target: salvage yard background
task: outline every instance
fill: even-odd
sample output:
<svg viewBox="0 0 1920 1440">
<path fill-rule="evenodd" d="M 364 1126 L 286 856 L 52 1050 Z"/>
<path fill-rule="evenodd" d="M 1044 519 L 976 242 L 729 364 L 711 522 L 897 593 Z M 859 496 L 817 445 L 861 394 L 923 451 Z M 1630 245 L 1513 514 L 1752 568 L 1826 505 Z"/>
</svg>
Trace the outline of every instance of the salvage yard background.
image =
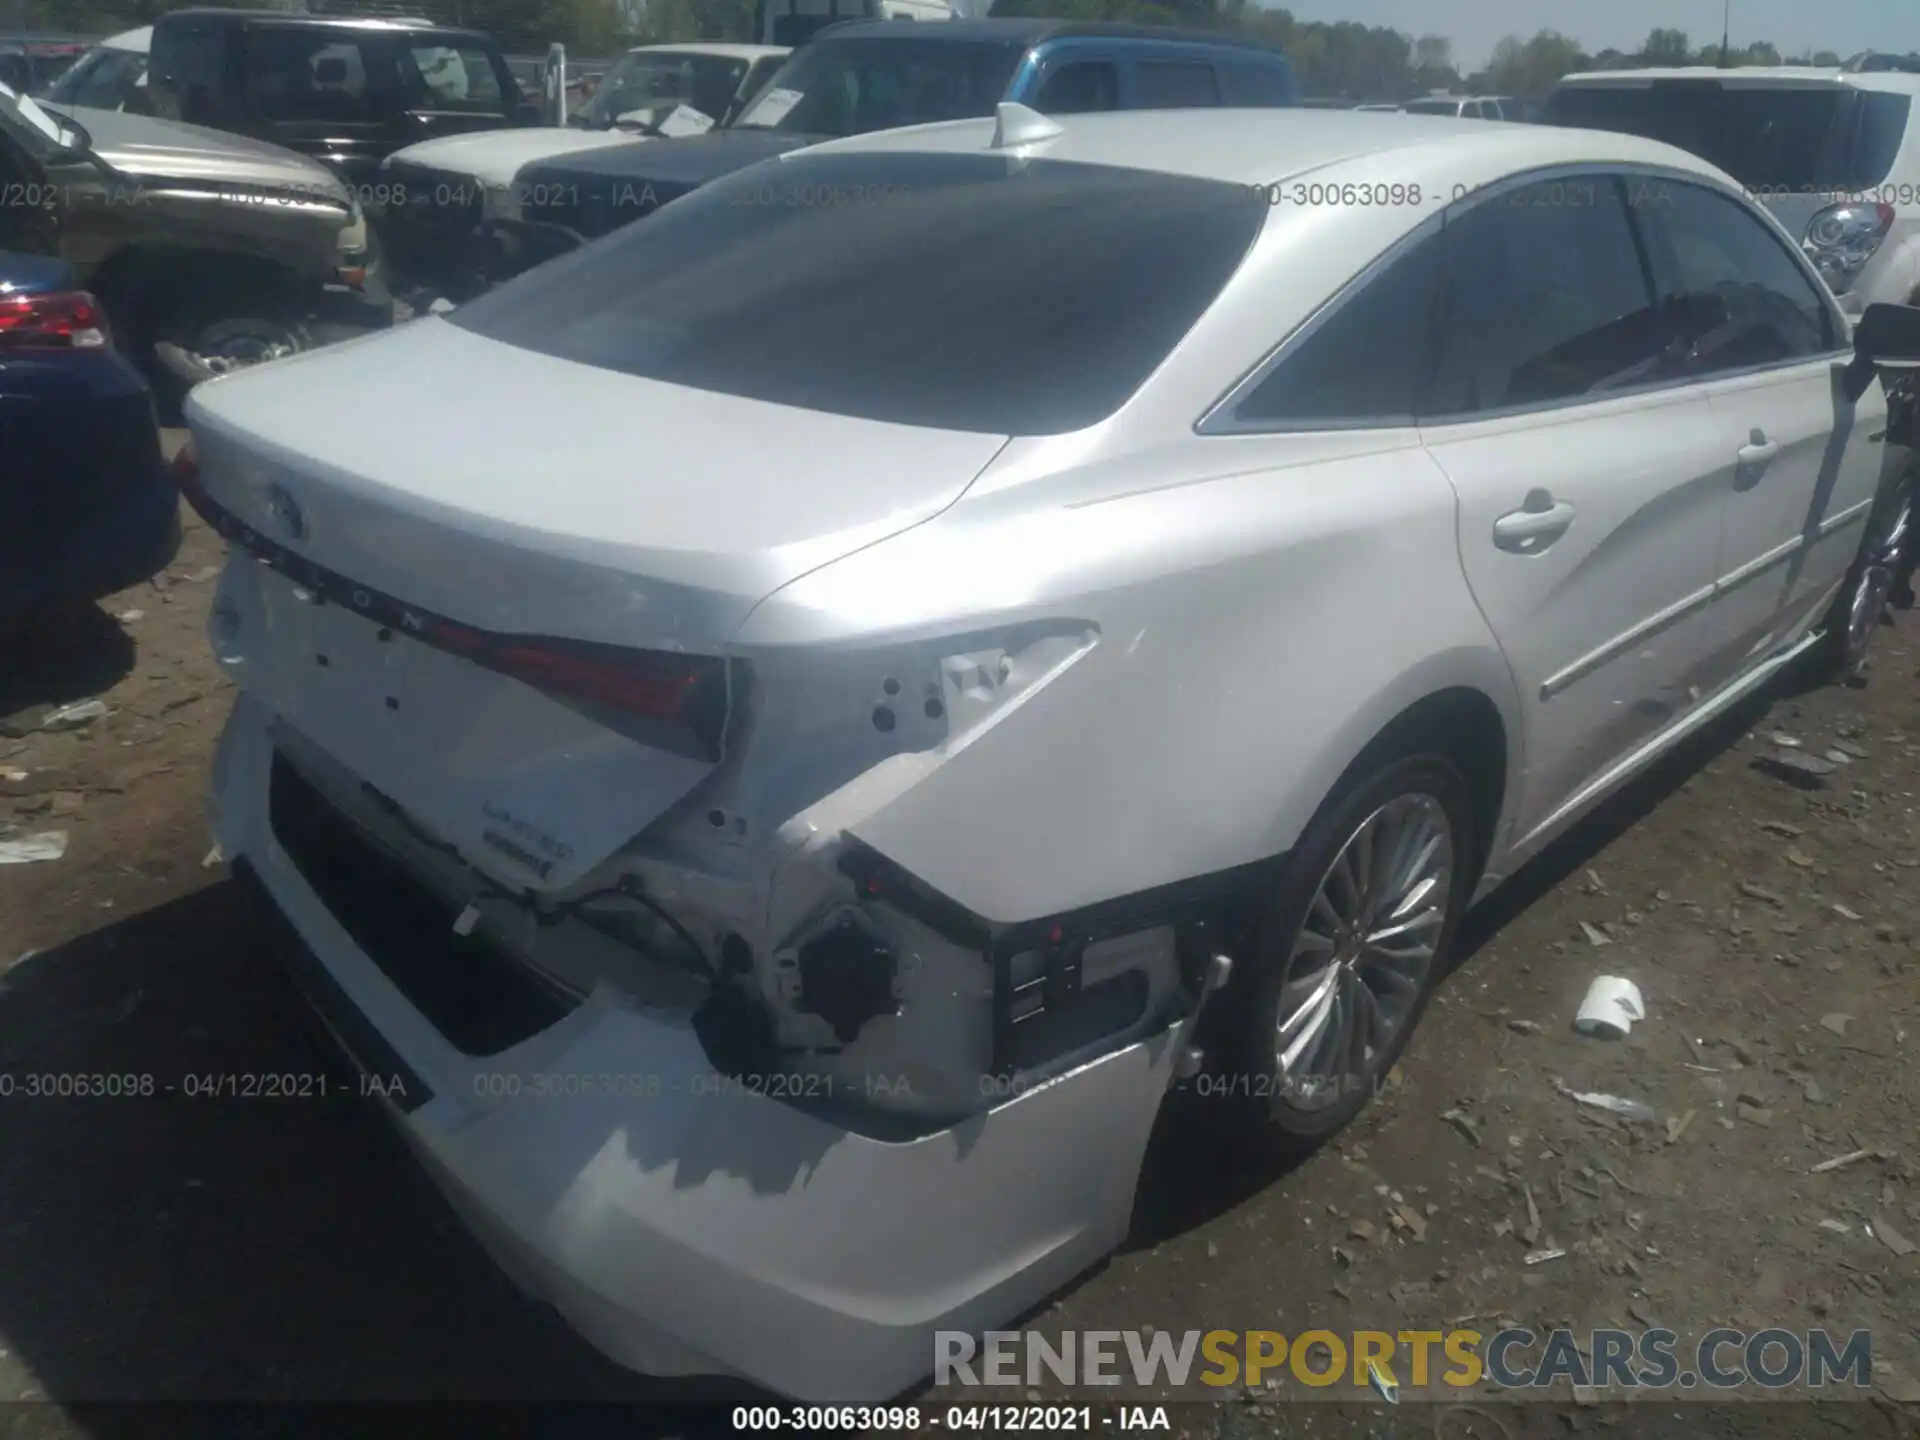
<svg viewBox="0 0 1920 1440">
<path fill-rule="evenodd" d="M 1920 1093 L 1913 1056 L 1920 1045 L 1920 828 L 1915 825 L 1920 620 L 1908 615 L 1881 635 L 1865 686 L 1832 687 L 1749 707 L 1593 819 L 1494 903 L 1381 1102 L 1335 1144 L 1289 1175 L 1234 1167 L 1202 1142 L 1170 1134 L 1146 1181 L 1135 1242 L 1035 1323 L 1043 1328 L 1384 1328 L 1527 1324 L 1871 1328 L 1879 1398 L 1788 1426 L 1796 1434 L 1900 1435 L 1920 1408 Z M 0 866 L 0 1072 L 17 1090 L 0 1104 L 0 1400 L 48 1399 L 60 1405 L 0 1408 L 0 1429 L 39 1437 L 101 1432 L 85 1402 L 164 1399 L 651 1398 L 680 1393 L 622 1373 L 518 1298 L 446 1212 L 371 1104 L 354 1099 L 21 1099 L 27 1074 L 153 1074 L 162 1092 L 191 1076 L 324 1071 L 344 1093 L 353 1082 L 264 951 L 264 939 L 209 850 L 200 804 L 211 752 L 232 695 L 201 635 L 223 545 L 194 519 L 172 569 L 60 633 L 8 638 L 0 665 L 0 836 L 65 832 L 60 859 Z M 1609 971 L 1638 981 L 1650 1012 L 1624 1044 L 1578 1038 L 1568 1025 L 1591 976 Z M 1565 1098 L 1557 1083 L 1643 1100 L 1659 1118 L 1635 1125 Z M 1832 773 L 1796 784 L 1756 766 L 1790 740 Z M 1541 1430 L 1535 1412 L 1509 1411 L 1512 1436 L 1617 1424 L 1604 1404 Z M 1722 1412 L 1673 1433 L 1752 1433 L 1747 1418 Z M 49 731 L 57 708 L 98 699 L 105 714 Z M 1528 1267 L 1525 1253 L 1552 1246 L 1566 1256 Z M 1292 1433 L 1332 1433 L 1288 1410 Z M 1861 1151 L 1869 1155 L 1816 1174 L 1817 1163 Z"/>
</svg>

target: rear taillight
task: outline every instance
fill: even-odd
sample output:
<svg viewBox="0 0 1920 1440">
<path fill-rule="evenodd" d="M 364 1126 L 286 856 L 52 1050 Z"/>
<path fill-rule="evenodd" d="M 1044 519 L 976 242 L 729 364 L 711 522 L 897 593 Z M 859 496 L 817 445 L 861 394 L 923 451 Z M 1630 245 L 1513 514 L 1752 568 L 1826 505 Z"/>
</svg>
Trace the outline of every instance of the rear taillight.
<svg viewBox="0 0 1920 1440">
<path fill-rule="evenodd" d="M 1826 207 L 1812 217 L 1803 240 L 1803 249 L 1836 295 L 1849 291 L 1890 231 L 1896 212 L 1886 203 L 1847 202 Z"/>
<path fill-rule="evenodd" d="M 78 291 L 39 295 L 0 295 L 0 349 L 13 350 L 83 349 L 94 350 L 111 348 L 112 338 L 103 309 L 93 296 Z"/>
</svg>

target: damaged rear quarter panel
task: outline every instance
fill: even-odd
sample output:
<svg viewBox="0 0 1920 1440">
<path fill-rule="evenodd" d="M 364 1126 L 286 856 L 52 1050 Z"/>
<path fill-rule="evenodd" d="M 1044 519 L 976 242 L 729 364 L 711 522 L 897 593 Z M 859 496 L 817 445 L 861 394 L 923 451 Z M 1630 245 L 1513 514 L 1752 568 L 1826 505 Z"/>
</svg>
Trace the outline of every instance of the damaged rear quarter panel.
<svg viewBox="0 0 1920 1440">
<path fill-rule="evenodd" d="M 985 727 L 892 764 L 895 772 L 846 818 L 848 832 L 977 915 L 1000 924 L 1030 920 L 1263 859 L 1288 848 L 1345 767 L 1403 708 L 1449 685 L 1476 687 L 1513 715 L 1511 678 L 1460 576 L 1454 492 L 1409 429 L 1371 432 L 1191 439 L 1101 462 L 1081 437 L 1015 441 L 961 502 L 933 521 L 808 574 L 761 603 L 741 629 L 735 650 L 757 667 L 787 670 L 810 654 L 835 657 L 905 646 L 940 652 L 939 636 L 1029 626 L 1087 630 L 1093 646 Z"/>
</svg>

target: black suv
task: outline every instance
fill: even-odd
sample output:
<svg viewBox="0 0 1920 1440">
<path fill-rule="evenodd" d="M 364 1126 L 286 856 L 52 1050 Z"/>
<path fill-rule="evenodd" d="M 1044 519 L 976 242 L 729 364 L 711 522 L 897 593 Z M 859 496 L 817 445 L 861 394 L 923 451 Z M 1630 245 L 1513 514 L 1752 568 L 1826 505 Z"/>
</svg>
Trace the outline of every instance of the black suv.
<svg viewBox="0 0 1920 1440">
<path fill-rule="evenodd" d="M 410 22 L 203 8 L 174 11 L 154 22 L 147 97 L 157 115 L 267 140 L 323 162 L 358 193 L 374 183 L 380 161 L 396 149 L 438 136 L 540 122 L 539 108 L 528 105 L 496 42 L 483 33 Z"/>
</svg>

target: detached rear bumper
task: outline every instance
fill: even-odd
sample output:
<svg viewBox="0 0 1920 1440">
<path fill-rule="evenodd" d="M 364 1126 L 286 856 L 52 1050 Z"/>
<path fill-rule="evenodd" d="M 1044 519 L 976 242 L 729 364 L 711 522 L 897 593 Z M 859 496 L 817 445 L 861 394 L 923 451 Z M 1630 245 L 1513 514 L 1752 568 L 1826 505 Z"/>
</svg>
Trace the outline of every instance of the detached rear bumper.
<svg viewBox="0 0 1920 1440">
<path fill-rule="evenodd" d="M 266 713 L 243 693 L 220 746 L 210 807 L 221 848 L 286 918 L 297 977 L 357 1063 L 391 1087 L 391 1111 L 417 1155 L 484 1245 L 525 1289 L 555 1305 L 588 1340 L 617 1361 L 651 1374 L 733 1374 L 805 1401 L 877 1401 L 898 1393 L 931 1373 L 936 1329 L 980 1330 L 1008 1322 L 1118 1245 L 1129 1225 L 1136 1175 L 1179 1048 L 1171 1031 L 1131 1046 L 948 1130 L 898 1144 L 868 1138 L 718 1078 L 684 1017 L 635 1009 L 602 992 L 531 1037 L 485 1059 L 459 1052 L 348 934 L 275 837 L 269 795 L 274 748 Z"/>
</svg>

